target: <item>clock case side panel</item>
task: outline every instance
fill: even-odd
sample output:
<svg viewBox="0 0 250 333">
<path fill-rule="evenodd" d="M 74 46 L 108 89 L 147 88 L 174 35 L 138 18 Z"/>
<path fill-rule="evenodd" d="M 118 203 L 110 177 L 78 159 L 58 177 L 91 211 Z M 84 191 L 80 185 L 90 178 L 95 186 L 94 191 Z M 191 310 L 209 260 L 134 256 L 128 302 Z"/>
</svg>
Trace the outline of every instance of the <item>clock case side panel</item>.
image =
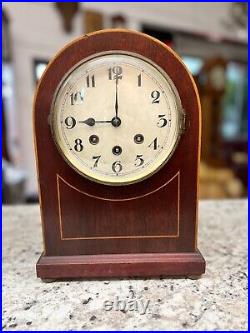
<svg viewBox="0 0 250 333">
<path fill-rule="evenodd" d="M 65 47 L 50 63 L 39 84 L 34 104 L 34 132 L 40 195 L 41 214 L 43 227 L 45 254 L 50 256 L 65 255 L 88 254 L 117 253 L 117 248 L 122 253 L 131 252 L 140 252 L 142 248 L 149 252 L 197 252 L 196 242 L 197 238 L 197 179 L 200 143 L 200 107 L 197 92 L 193 81 L 183 64 L 173 51 L 158 41 L 143 34 L 125 30 L 109 30 L 84 36 Z M 148 179 L 136 184 L 120 187 L 106 186 L 89 181 L 72 170 L 60 155 L 53 141 L 49 124 L 49 117 L 54 94 L 63 76 L 75 65 L 83 59 L 95 54 L 112 50 L 133 52 L 148 58 L 166 71 L 174 83 L 180 95 L 183 108 L 186 115 L 186 129 L 182 136 L 175 153 L 164 167 Z M 60 208 L 58 204 L 58 194 L 57 179 L 58 175 L 74 186 L 79 190 L 94 196 L 99 196 L 107 200 L 107 210 L 112 210 L 116 204 L 114 200 L 121 200 L 144 195 L 151 191 L 157 190 L 159 199 L 164 197 L 164 192 L 161 188 L 162 184 L 179 172 L 180 176 L 179 210 L 180 218 L 180 236 L 178 240 L 172 238 L 158 239 L 134 239 L 130 238 L 122 240 L 118 239 L 96 240 L 62 240 L 60 230 Z M 69 207 L 69 211 L 83 208 L 82 203 L 77 207 Z M 168 219 L 167 203 L 164 213 Z M 148 214 L 146 205 L 143 213 Z M 156 207 L 156 213 L 158 202 L 153 203 Z M 128 214 L 133 214 L 133 207 Z"/>
</svg>

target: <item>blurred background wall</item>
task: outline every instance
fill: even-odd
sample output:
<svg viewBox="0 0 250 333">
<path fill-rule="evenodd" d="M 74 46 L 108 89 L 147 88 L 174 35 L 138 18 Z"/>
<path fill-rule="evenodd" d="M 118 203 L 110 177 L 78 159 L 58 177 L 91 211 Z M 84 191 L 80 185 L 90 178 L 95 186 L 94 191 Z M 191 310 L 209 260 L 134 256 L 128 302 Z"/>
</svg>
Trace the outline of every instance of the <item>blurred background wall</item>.
<svg viewBox="0 0 250 333">
<path fill-rule="evenodd" d="M 247 135 L 248 131 L 247 60 L 247 3 L 201 3 L 197 2 L 189 3 L 93 3 L 89 2 L 79 3 L 13 3 L 3 2 L 2 27 L 3 34 L 2 85 L 3 98 L 2 102 L 3 144 L 3 195 L 5 203 L 30 202 L 37 202 L 37 186 L 32 128 L 32 105 L 34 93 L 37 83 L 46 65 L 59 49 L 74 38 L 86 33 L 104 28 L 120 27 L 142 31 L 161 40 L 178 52 L 196 80 L 201 99 L 203 116 L 202 157 L 200 172 L 200 198 L 235 198 L 247 195 Z"/>
</svg>

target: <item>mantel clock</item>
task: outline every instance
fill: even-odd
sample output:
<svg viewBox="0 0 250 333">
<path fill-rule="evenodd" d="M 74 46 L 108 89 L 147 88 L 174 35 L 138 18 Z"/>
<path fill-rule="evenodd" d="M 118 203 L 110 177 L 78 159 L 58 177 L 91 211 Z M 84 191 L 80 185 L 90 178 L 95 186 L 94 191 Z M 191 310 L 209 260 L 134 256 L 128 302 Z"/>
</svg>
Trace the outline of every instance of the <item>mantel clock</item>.
<svg viewBox="0 0 250 333">
<path fill-rule="evenodd" d="M 200 148 L 201 114 L 198 93 L 192 77 L 174 51 L 154 38 L 134 31 L 114 29 L 100 31 L 86 35 L 74 41 L 61 50 L 49 64 L 38 86 L 34 104 L 34 132 L 44 244 L 44 251 L 37 264 L 37 276 L 43 279 L 171 275 L 180 276 L 201 275 L 205 269 L 205 262 L 197 247 L 197 179 Z"/>
</svg>

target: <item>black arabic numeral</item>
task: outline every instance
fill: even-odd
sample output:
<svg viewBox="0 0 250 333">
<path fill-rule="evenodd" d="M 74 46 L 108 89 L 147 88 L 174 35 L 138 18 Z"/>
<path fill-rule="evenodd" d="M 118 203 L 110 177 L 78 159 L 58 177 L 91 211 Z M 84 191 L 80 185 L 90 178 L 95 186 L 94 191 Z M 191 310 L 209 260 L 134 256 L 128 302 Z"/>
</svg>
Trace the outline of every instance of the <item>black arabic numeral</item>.
<svg viewBox="0 0 250 333">
<path fill-rule="evenodd" d="M 75 146 L 74 147 L 75 151 L 80 152 L 83 150 L 82 140 L 80 138 L 76 138 L 78 139 L 75 139 Z"/>
<path fill-rule="evenodd" d="M 151 147 L 155 150 L 157 150 L 158 146 L 157 141 L 157 136 L 150 144 L 148 147 Z"/>
<path fill-rule="evenodd" d="M 75 128 L 76 122 L 75 118 L 74 118 L 70 116 L 66 118 L 65 121 L 65 125 L 66 125 L 68 129 L 72 129 L 74 126 Z"/>
<path fill-rule="evenodd" d="M 75 118 L 69 116 L 69 118 L 68 116 L 65 120 L 65 125 L 66 125 L 68 129 L 72 129 L 74 126 L 75 128 L 76 122 Z"/>
<path fill-rule="evenodd" d="M 140 73 L 138 76 L 138 87 L 141 87 L 142 85 L 142 78 Z"/>
<path fill-rule="evenodd" d="M 157 126 L 160 128 L 162 128 L 166 126 L 168 122 L 166 118 L 165 117 L 164 119 L 165 115 L 158 115 L 159 121 L 157 122 Z"/>
<path fill-rule="evenodd" d="M 109 80 L 112 80 L 112 70 L 111 66 L 108 70 L 109 74 Z"/>
<path fill-rule="evenodd" d="M 82 104 L 84 99 L 84 95 L 83 90 L 75 93 L 71 93 L 70 96 L 71 101 L 71 105 L 77 105 Z"/>
<path fill-rule="evenodd" d="M 115 80 L 122 79 L 122 67 L 120 66 L 115 66 L 112 68 L 111 66 L 108 70 L 109 74 L 109 80 Z"/>
<path fill-rule="evenodd" d="M 153 105 L 155 103 L 159 103 L 160 101 L 160 92 L 156 90 L 154 90 L 153 92 L 152 90 L 151 97 L 153 98 L 152 103 Z"/>
<path fill-rule="evenodd" d="M 122 170 L 122 166 L 120 161 L 117 161 L 112 164 L 112 168 L 113 172 L 115 172 L 118 176 L 118 172 L 119 174 Z"/>
<path fill-rule="evenodd" d="M 135 161 L 135 166 L 138 167 L 142 166 L 144 163 L 144 159 L 141 157 L 144 155 L 137 155 Z M 136 163 L 139 162 L 139 164 Z"/>
<path fill-rule="evenodd" d="M 89 74 L 86 78 L 86 83 L 88 88 L 91 87 L 95 87 L 95 78 L 93 74 L 90 78 Z"/>
<path fill-rule="evenodd" d="M 91 158 L 95 160 L 93 167 L 95 167 L 93 168 L 97 167 L 99 160 L 101 157 L 101 155 L 97 156 L 94 156 Z"/>
</svg>

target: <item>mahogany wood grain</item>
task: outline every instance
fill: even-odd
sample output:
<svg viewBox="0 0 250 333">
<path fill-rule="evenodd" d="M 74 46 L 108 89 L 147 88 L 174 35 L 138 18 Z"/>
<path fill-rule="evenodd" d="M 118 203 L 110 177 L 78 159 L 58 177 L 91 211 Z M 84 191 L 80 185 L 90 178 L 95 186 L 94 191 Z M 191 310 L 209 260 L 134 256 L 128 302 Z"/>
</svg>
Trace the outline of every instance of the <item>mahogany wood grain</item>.
<svg viewBox="0 0 250 333">
<path fill-rule="evenodd" d="M 68 256 L 59 256 L 55 257 L 43 256 L 39 259 L 37 266 L 37 273 L 38 277 L 50 279 L 73 278 L 94 278 L 117 277 L 127 277 L 131 276 L 138 277 L 145 276 L 143 277 L 166 276 L 189 276 L 193 275 L 198 276 L 205 272 L 205 262 L 199 252 L 194 253 L 175 253 L 167 254 L 163 253 L 151 254 L 128 254 L 124 255 L 120 254 L 106 255 L 75 256 L 71 256 L 70 261 Z"/>
</svg>

